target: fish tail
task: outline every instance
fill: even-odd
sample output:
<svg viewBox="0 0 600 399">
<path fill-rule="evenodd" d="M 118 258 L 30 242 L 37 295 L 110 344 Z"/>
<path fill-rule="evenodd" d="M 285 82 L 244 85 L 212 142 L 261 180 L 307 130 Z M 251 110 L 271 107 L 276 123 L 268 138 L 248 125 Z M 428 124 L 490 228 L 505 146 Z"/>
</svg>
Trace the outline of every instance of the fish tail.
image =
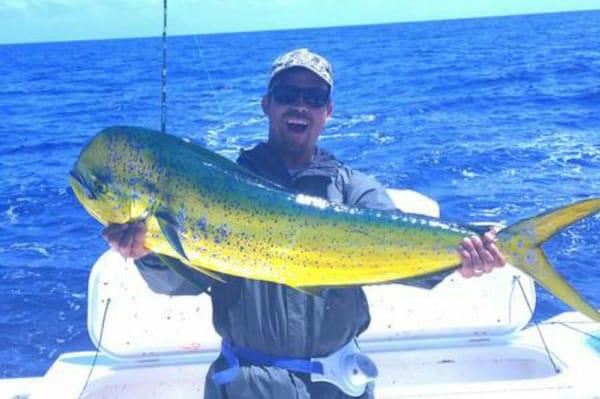
<svg viewBox="0 0 600 399">
<path fill-rule="evenodd" d="M 556 272 L 547 259 L 542 249 L 541 245 L 562 229 L 580 220 L 600 211 L 600 198 L 593 198 L 562 207 L 526 220 L 521 221 L 501 231 L 498 235 L 499 240 L 498 245 L 501 251 L 507 255 L 511 264 L 529 275 L 556 297 L 576 310 L 600 323 L 600 313 L 579 294 L 574 288 L 570 286 L 560 274 Z"/>
</svg>

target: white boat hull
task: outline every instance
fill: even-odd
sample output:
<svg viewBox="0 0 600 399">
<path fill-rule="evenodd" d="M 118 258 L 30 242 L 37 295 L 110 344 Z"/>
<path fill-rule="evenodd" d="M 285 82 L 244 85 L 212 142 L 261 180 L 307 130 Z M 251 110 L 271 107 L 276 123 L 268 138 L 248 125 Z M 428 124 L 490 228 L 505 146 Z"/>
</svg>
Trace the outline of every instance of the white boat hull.
<svg viewBox="0 0 600 399">
<path fill-rule="evenodd" d="M 413 342 L 413 349 L 403 340 L 361 342 L 361 347 L 377 364 L 379 371 L 375 392 L 377 398 L 569 398 L 600 398 L 600 353 L 592 345 L 592 339 L 561 324 L 565 322 L 581 331 L 592 334 L 600 332 L 600 324 L 587 321 L 576 313 L 567 312 L 539 325 L 555 364 L 551 363 L 536 328 L 530 327 L 522 331 L 514 340 L 504 341 L 483 338 L 469 342 L 453 343 L 447 341 Z M 87 398 L 202 398 L 205 375 L 212 360 L 217 356 L 217 352 L 208 352 L 175 359 L 158 359 L 143 361 L 117 361 L 103 354 L 99 355 L 82 397 Z M 47 397 L 78 398 L 82 392 L 96 352 L 65 353 L 52 366 L 43 378 L 0 380 L 0 390 L 5 398 L 43 398 Z"/>
</svg>

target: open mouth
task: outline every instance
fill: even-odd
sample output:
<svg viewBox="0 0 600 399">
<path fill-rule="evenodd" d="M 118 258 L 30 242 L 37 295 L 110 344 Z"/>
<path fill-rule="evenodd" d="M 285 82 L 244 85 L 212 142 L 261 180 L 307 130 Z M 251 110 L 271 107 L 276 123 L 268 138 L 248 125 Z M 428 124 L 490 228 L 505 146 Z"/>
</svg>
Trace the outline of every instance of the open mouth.
<svg viewBox="0 0 600 399">
<path fill-rule="evenodd" d="M 303 119 L 297 118 L 290 118 L 286 120 L 286 125 L 289 130 L 296 133 L 302 133 L 306 131 L 308 129 L 309 125 L 307 121 Z"/>
<path fill-rule="evenodd" d="M 76 186 L 87 198 L 92 200 L 96 200 L 97 198 L 94 187 L 83 175 L 76 170 L 72 170 L 69 174 L 70 180 L 71 185 L 75 192 Z"/>
</svg>

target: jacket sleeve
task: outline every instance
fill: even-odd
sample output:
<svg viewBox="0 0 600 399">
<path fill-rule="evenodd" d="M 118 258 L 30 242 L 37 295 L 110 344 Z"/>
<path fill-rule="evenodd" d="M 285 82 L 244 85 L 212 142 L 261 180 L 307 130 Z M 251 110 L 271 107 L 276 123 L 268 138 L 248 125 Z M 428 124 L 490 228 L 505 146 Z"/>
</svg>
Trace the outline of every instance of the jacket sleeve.
<svg viewBox="0 0 600 399">
<path fill-rule="evenodd" d="M 189 268 L 189 272 L 193 274 L 194 283 L 178 274 L 172 269 L 163 263 L 159 257 L 153 253 L 135 261 L 138 270 L 150 289 L 156 293 L 171 295 L 196 295 L 208 291 L 212 283 L 212 280 L 200 273 Z M 170 261 L 181 263 L 181 267 L 187 267 L 177 260 L 172 258 Z"/>
<path fill-rule="evenodd" d="M 344 192 L 344 202 L 351 207 L 359 207 L 386 210 L 392 210 L 396 209 L 395 205 L 383 186 L 374 179 L 360 172 L 349 169 L 347 169 L 347 173 L 349 181 L 346 185 Z"/>
</svg>

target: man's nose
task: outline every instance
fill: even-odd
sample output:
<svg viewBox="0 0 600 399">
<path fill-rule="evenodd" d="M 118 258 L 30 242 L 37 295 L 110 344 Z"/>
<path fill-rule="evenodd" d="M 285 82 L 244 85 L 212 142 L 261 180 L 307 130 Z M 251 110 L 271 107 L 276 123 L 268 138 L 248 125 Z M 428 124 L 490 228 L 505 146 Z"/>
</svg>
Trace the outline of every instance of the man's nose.
<svg viewBox="0 0 600 399">
<path fill-rule="evenodd" d="M 308 110 L 308 106 L 306 102 L 304 101 L 303 94 L 300 93 L 291 105 L 295 108 L 304 110 Z"/>
</svg>

